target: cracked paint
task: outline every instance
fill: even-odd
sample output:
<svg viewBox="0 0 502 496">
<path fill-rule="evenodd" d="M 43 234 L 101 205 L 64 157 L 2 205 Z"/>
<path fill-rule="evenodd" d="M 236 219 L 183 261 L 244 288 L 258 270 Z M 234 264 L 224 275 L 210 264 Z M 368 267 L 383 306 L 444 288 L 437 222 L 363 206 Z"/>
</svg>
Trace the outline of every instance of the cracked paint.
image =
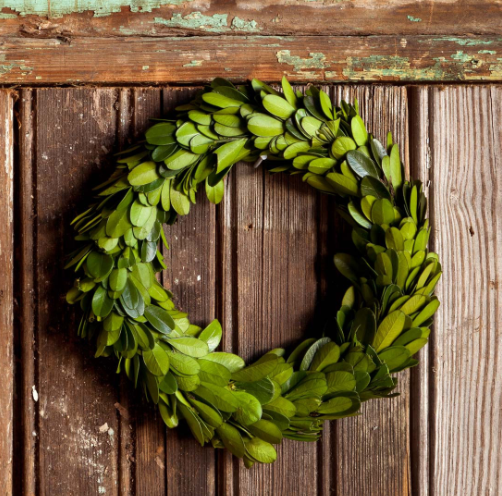
<svg viewBox="0 0 502 496">
<path fill-rule="evenodd" d="M 445 74 L 440 64 L 445 60 L 443 57 L 435 60 L 435 65 L 424 68 L 418 68 L 412 67 L 408 57 L 392 56 L 376 56 L 360 57 L 348 57 L 346 60 L 347 67 L 342 70 L 343 75 L 350 79 L 359 80 L 382 79 L 380 78 L 390 77 L 397 80 L 404 79 L 409 79 L 412 74 L 414 80 L 442 80 Z"/>
<path fill-rule="evenodd" d="M 195 30 L 200 29 L 210 32 L 219 33 L 224 33 L 232 30 L 236 30 L 254 33 L 258 32 L 262 29 L 258 27 L 258 23 L 254 20 L 248 21 L 235 16 L 229 25 L 228 14 L 215 14 L 211 16 L 207 16 L 198 11 L 183 16 L 179 13 L 174 13 L 170 19 L 166 19 L 158 17 L 153 20 L 153 24 L 162 24 L 169 27 L 175 27 Z"/>
<path fill-rule="evenodd" d="M 183 65 L 183 67 L 198 67 L 202 65 L 203 61 L 201 60 L 192 60 L 191 62 Z"/>
<path fill-rule="evenodd" d="M 462 46 L 471 46 L 486 45 L 490 45 L 494 43 L 494 40 L 485 40 L 477 38 L 475 39 L 471 38 L 449 37 L 443 37 L 441 38 L 437 38 L 429 41 L 435 41 L 439 42 L 450 41 Z"/>
<path fill-rule="evenodd" d="M 305 69 L 324 69 L 325 67 L 326 58 L 324 54 L 319 52 L 313 52 L 309 53 L 309 58 L 302 58 L 295 55 L 291 55 L 290 50 L 282 50 L 275 53 L 279 63 L 291 65 L 293 66 L 295 72 L 301 72 Z"/>
<path fill-rule="evenodd" d="M 129 7 L 132 12 L 152 12 L 152 10 L 168 5 L 174 6 L 194 1 L 192 0 L 109 0 L 105 2 L 101 0 L 62 0 L 49 2 L 49 0 L 3 0 L 1 6 L 16 12 L 21 16 L 34 15 L 57 18 L 67 14 L 80 13 L 87 11 L 92 11 L 95 17 L 109 16 L 113 13 L 121 12 L 121 7 Z"/>
<path fill-rule="evenodd" d="M 179 12 L 172 15 L 171 19 L 166 19 L 159 17 L 154 18 L 153 23 L 160 24 L 170 27 L 174 27 L 190 29 L 201 29 L 210 32 L 214 32 L 219 33 L 229 31 L 228 22 L 228 14 L 216 14 L 209 16 L 204 15 L 200 12 L 197 11 L 183 16 Z"/>
<path fill-rule="evenodd" d="M 231 28 L 234 29 L 241 31 L 252 32 L 257 32 L 261 30 L 262 29 L 258 27 L 258 23 L 254 20 L 248 21 L 241 19 L 238 16 L 234 17 L 231 24 Z"/>
</svg>

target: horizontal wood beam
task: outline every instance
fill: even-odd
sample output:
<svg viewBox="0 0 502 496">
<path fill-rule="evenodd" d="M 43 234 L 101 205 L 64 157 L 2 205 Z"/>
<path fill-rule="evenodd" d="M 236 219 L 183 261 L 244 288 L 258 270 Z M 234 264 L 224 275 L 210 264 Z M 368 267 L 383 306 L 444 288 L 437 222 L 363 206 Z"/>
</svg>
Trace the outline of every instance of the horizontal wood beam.
<svg viewBox="0 0 502 496">
<path fill-rule="evenodd" d="M 136 36 L 211 35 L 273 35 L 395 35 L 442 34 L 447 35 L 478 34 L 502 34 L 502 3 L 489 0 L 438 1 L 394 0 L 239 0 L 235 2 L 199 0 L 103 0 L 35 2 L 12 0 L 3 0 L 0 12 L 0 35 L 22 35 L 30 37 L 50 37 L 56 34 L 66 37 L 85 36 Z"/>
<path fill-rule="evenodd" d="M 502 82 L 502 38 L 498 36 L 457 37 L 427 36 L 311 37 L 251 36 L 241 37 L 220 36 L 208 37 L 132 38 L 74 38 L 70 41 L 62 39 L 29 39 L 17 37 L 0 38 L 0 84 L 13 85 L 82 84 L 86 83 L 109 84 L 189 84 L 203 83 L 218 75 L 237 81 L 242 81 L 255 77 L 271 82 L 278 81 L 285 75 L 295 82 Z"/>
</svg>

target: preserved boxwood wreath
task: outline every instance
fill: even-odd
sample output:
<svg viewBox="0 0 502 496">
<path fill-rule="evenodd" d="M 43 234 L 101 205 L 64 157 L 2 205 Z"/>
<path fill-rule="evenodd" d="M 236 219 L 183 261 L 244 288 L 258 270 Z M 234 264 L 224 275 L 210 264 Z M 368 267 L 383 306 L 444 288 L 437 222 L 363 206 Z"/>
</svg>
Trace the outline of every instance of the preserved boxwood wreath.
<svg viewBox="0 0 502 496">
<path fill-rule="evenodd" d="M 183 418 L 199 443 L 229 450 L 249 467 L 256 463 L 270 463 L 276 460 L 275 446 L 285 438 L 300 441 L 318 441 L 324 421 L 356 415 L 363 401 L 392 396 L 398 380 L 391 375 L 419 363 L 412 356 L 427 343 L 432 318 L 440 303 L 433 293 L 442 271 L 437 255 L 427 250 L 430 229 L 426 215 L 426 201 L 420 181 L 405 179 L 398 149 L 389 132 L 385 146 L 368 133 L 358 111 L 358 102 L 334 107 L 328 95 L 312 86 L 304 94 L 294 90 L 284 78 L 281 93 L 259 81 L 240 87 L 218 77 L 190 103 L 178 107 L 175 119 L 161 119 L 146 131 L 144 140 L 118 154 L 116 170 L 107 181 L 96 188 L 97 195 L 90 207 L 73 220 L 81 247 L 72 254 L 66 267 L 73 267 L 79 276 L 66 298 L 69 303 L 79 303 L 83 313 L 77 334 L 96 343 L 96 356 L 114 356 L 118 359 L 117 373 L 123 372 L 157 406 L 167 427 L 174 429 Z M 188 214 L 199 186 L 204 187 L 209 200 L 217 205 L 223 198 L 225 177 L 238 161 L 256 162 L 266 159 L 265 166 L 273 173 L 301 174 L 304 182 L 325 193 L 337 196 L 340 214 L 353 225 L 352 240 L 359 255 L 339 253 L 333 258 L 338 271 L 351 282 L 335 318 L 329 322 L 322 337 L 305 339 L 288 356 L 283 348 L 271 350 L 249 366 L 237 355 L 217 350 L 223 331 L 216 319 L 203 329 L 189 323 L 187 315 L 176 308 L 172 294 L 157 281 L 155 275 L 166 268 L 159 246 L 160 239 L 168 247 L 162 225 L 175 223 L 177 216 Z"/>
</svg>

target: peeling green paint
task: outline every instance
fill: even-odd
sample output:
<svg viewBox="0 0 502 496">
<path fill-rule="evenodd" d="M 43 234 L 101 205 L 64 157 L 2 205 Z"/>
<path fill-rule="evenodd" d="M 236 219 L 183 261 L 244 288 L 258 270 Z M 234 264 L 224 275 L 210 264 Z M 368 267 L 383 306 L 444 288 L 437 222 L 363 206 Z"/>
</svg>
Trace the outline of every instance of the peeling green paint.
<svg viewBox="0 0 502 496">
<path fill-rule="evenodd" d="M 459 44 L 457 45 L 466 46 L 490 45 L 494 43 L 494 40 L 485 40 L 477 38 L 471 38 L 465 37 L 467 38 L 451 37 L 441 37 L 443 38 L 438 38 L 431 40 L 440 42 L 447 41 Z"/>
<path fill-rule="evenodd" d="M 457 51 L 456 53 L 451 55 L 451 58 L 455 60 L 457 60 L 464 63 L 468 62 L 472 60 L 472 56 L 469 55 L 464 53 L 463 51 Z"/>
<path fill-rule="evenodd" d="M 162 24 L 169 27 L 174 27 L 190 29 L 202 29 L 209 32 L 221 33 L 230 30 L 227 24 L 228 18 L 228 14 L 215 14 L 212 16 L 208 16 L 204 15 L 200 12 L 197 11 L 183 16 L 179 13 L 174 13 L 170 19 L 166 19 L 158 17 L 154 18 L 153 22 L 157 24 Z"/>
<path fill-rule="evenodd" d="M 339 74 L 335 71 L 326 71 L 325 74 L 325 78 L 328 79 L 337 79 L 339 78 Z"/>
<path fill-rule="evenodd" d="M 371 80 L 380 79 L 384 77 L 390 77 L 397 80 L 443 80 L 447 73 L 441 64 L 447 60 L 444 57 L 434 58 L 434 65 L 424 68 L 420 68 L 412 67 L 408 57 L 392 56 L 382 56 L 374 55 L 366 57 L 348 57 L 346 60 L 347 67 L 342 70 L 343 75 L 350 79 L 357 80 Z"/>
<path fill-rule="evenodd" d="M 420 22 L 423 20 L 420 18 L 416 18 L 410 15 L 407 15 L 407 19 L 412 22 Z"/>
<path fill-rule="evenodd" d="M 209 32 L 222 33 L 228 32 L 232 30 L 238 30 L 252 33 L 256 33 L 260 31 L 257 21 L 253 20 L 247 21 L 238 17 L 234 17 L 229 25 L 228 20 L 228 14 L 215 14 L 211 16 L 207 16 L 198 11 L 183 16 L 179 13 L 174 13 L 170 19 L 166 19 L 158 17 L 154 19 L 153 23 L 158 24 L 162 24 L 166 26 L 190 29 L 201 29 Z"/>
<path fill-rule="evenodd" d="M 279 63 L 291 65 L 293 66 L 295 72 L 303 72 L 304 69 L 325 69 L 325 64 L 326 58 L 323 53 L 313 52 L 309 53 L 309 58 L 305 58 L 305 59 L 295 55 L 291 55 L 290 50 L 282 50 L 275 53 Z"/>
<path fill-rule="evenodd" d="M 142 70 L 145 71 L 149 69 L 149 67 L 150 66 L 146 65 L 142 67 Z"/>
<path fill-rule="evenodd" d="M 201 60 L 192 60 L 191 62 L 183 65 L 183 67 L 197 67 L 202 65 L 203 61 Z"/>
<path fill-rule="evenodd" d="M 497 52 L 493 50 L 481 50 L 477 52 L 479 53 L 477 54 L 488 54 L 495 55 Z"/>
<path fill-rule="evenodd" d="M 258 32 L 262 29 L 258 27 L 258 23 L 254 20 L 248 21 L 243 20 L 236 16 L 237 17 L 234 17 L 231 24 L 231 28 L 234 29 L 242 31 L 251 32 Z"/>
<path fill-rule="evenodd" d="M 113 13 L 121 12 L 121 7 L 127 7 L 133 12 L 148 12 L 166 5 L 180 5 L 184 3 L 192 2 L 194 0 L 84 0 L 8 0 L 2 0 L 1 7 L 10 9 L 13 11 L 18 12 L 20 16 L 34 15 L 57 18 L 67 14 L 80 13 L 87 11 L 92 11 L 95 17 L 107 16 Z"/>
<path fill-rule="evenodd" d="M 16 18 L 19 17 L 15 14 L 4 13 L 0 13 L 0 19 L 9 19 Z"/>
</svg>

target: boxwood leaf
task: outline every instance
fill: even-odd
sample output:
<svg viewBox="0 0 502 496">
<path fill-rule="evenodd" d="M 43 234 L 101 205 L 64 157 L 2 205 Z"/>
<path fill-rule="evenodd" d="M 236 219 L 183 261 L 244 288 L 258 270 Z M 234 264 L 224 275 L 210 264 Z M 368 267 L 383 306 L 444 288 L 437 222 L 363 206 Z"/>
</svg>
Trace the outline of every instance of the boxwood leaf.
<svg viewBox="0 0 502 496">
<path fill-rule="evenodd" d="M 283 438 L 282 433 L 279 427 L 274 423 L 268 420 L 262 419 L 255 423 L 247 426 L 247 430 L 256 436 L 263 440 L 273 444 L 280 444 Z"/>
<path fill-rule="evenodd" d="M 180 337 L 178 338 L 172 338 L 167 341 L 170 345 L 179 351 L 189 356 L 196 358 L 205 357 L 209 352 L 208 346 L 206 342 L 196 338 L 190 337 Z"/>
<path fill-rule="evenodd" d="M 222 330 L 221 325 L 218 320 L 215 319 L 204 329 L 198 337 L 203 341 L 207 343 L 210 352 L 214 351 L 218 346 L 221 340 L 222 336 Z"/>
<path fill-rule="evenodd" d="M 247 451 L 251 458 L 261 463 L 272 463 L 277 459 L 277 454 L 275 448 L 269 443 L 263 440 L 258 437 L 254 437 L 245 443 Z"/>
<path fill-rule="evenodd" d="M 144 315 L 153 328 L 165 335 L 170 334 L 175 327 L 174 320 L 168 312 L 162 308 L 155 305 L 150 305 L 145 308 Z"/>
<path fill-rule="evenodd" d="M 144 351 L 143 354 L 143 360 L 148 370 L 155 376 L 162 376 L 166 375 L 169 370 L 169 359 L 167 355 L 163 349 L 156 343 L 152 350 Z"/>
<path fill-rule="evenodd" d="M 141 164 L 137 166 L 129 173 L 127 178 L 130 184 L 134 186 L 140 186 L 148 184 L 154 181 L 160 177 L 157 172 L 157 167 L 156 163 L 152 161 L 148 161 Z"/>
<path fill-rule="evenodd" d="M 276 367 L 278 363 L 278 357 L 272 354 L 268 354 L 258 361 L 232 374 L 232 379 L 236 381 L 249 382 L 259 381 L 271 373 Z"/>
<path fill-rule="evenodd" d="M 389 314 L 379 325 L 372 346 L 378 352 L 391 345 L 394 340 L 400 335 L 404 328 L 406 321 L 406 314 L 398 310 Z"/>
</svg>

